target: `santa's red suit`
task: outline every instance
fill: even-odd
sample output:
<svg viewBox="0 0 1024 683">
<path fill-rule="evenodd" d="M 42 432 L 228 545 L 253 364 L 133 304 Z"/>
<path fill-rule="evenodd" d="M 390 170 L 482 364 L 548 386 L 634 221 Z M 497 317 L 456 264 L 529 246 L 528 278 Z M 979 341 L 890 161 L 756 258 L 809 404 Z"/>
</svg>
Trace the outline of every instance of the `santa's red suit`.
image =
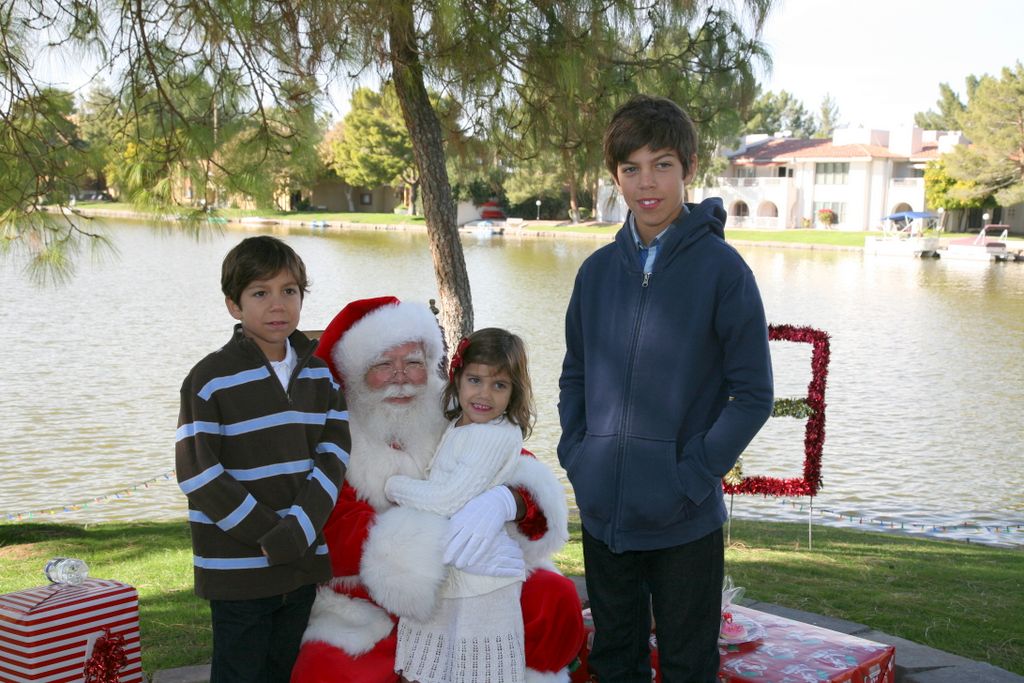
<svg viewBox="0 0 1024 683">
<path fill-rule="evenodd" d="M 325 359 L 346 390 L 349 402 L 352 449 L 345 483 L 324 532 L 330 550 L 334 579 L 319 591 L 292 676 L 292 683 L 392 683 L 400 679 L 394 671 L 397 614 L 429 614 L 448 571 L 442 559 L 448 521 L 431 514 L 395 506 L 384 497 L 384 483 L 390 475 L 401 474 L 423 478 L 445 424 L 439 401 L 443 378 L 433 371 L 419 403 L 431 407 L 419 412 L 414 432 L 421 436 L 407 438 L 401 443 L 383 443 L 373 410 L 380 405 L 360 401 L 355 385 L 363 386 L 366 371 L 385 351 L 410 341 L 422 341 L 429 368 L 439 367 L 444 356 L 440 330 L 429 308 L 388 297 L 353 302 L 338 314 L 321 337 L 317 355 Z M 548 467 L 531 456 L 523 456 L 508 483 L 526 499 L 527 515 L 521 522 L 505 524 L 505 530 L 521 545 L 529 574 L 522 588 L 527 682 L 569 682 L 568 666 L 579 653 L 584 635 L 579 601 L 574 584 L 556 571 L 549 558 L 567 541 L 567 512 L 564 488 Z"/>
</svg>

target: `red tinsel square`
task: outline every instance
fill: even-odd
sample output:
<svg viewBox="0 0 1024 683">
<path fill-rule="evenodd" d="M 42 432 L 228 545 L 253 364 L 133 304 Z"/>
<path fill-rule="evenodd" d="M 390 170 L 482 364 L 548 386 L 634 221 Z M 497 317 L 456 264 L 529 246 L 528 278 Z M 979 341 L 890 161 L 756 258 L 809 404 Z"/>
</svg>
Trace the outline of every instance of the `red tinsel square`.
<svg viewBox="0 0 1024 683">
<path fill-rule="evenodd" d="M 725 494 L 758 494 L 766 496 L 815 496 L 821 485 L 821 460 L 825 435 L 825 414 L 826 404 L 824 398 L 830 353 L 829 335 L 823 331 L 807 327 L 799 327 L 788 325 L 769 325 L 769 340 L 787 341 L 812 344 L 811 368 L 812 374 L 807 390 L 806 403 L 814 411 L 807 419 L 805 432 L 804 447 L 805 456 L 802 477 L 788 478 L 753 476 L 745 478 L 738 484 L 722 483 Z"/>
</svg>

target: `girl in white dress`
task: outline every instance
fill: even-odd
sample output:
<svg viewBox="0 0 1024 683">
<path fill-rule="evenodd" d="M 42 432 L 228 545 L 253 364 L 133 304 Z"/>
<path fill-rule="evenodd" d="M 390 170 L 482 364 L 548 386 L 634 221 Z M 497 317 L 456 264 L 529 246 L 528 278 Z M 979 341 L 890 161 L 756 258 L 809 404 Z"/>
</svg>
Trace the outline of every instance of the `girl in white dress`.
<svg viewBox="0 0 1024 683">
<path fill-rule="evenodd" d="M 524 344 L 519 337 L 503 329 L 489 328 L 477 331 L 461 341 L 451 363 L 443 400 L 450 423 L 437 448 L 424 481 L 400 475 L 389 478 L 384 489 L 387 497 L 398 504 L 449 517 L 471 499 L 506 481 L 532 428 L 534 416 L 532 393 Z M 451 568 L 436 610 L 426 622 L 403 616 L 399 623 L 395 670 L 409 683 L 520 683 L 526 679 L 520 594 L 525 575 L 511 578 L 483 576 Z"/>
</svg>

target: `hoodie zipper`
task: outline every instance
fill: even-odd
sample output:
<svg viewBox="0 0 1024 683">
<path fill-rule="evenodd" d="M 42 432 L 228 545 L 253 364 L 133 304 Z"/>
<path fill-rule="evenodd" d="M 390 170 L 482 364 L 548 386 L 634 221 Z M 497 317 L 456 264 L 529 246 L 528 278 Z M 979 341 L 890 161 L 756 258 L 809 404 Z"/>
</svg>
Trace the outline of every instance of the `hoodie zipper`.
<svg viewBox="0 0 1024 683">
<path fill-rule="evenodd" d="M 640 334 L 642 330 L 646 312 L 647 293 L 652 273 L 644 273 L 640 295 L 635 314 L 627 363 L 628 372 L 625 383 L 623 408 L 618 431 L 619 439 L 617 447 L 616 470 L 616 497 L 615 512 L 613 516 L 610 539 L 610 547 L 613 552 L 618 552 L 617 545 L 617 529 L 621 519 L 621 515 L 623 496 L 623 483 L 626 454 L 626 431 L 631 421 L 631 404 L 629 400 L 634 376 L 635 362 L 638 351 Z"/>
</svg>

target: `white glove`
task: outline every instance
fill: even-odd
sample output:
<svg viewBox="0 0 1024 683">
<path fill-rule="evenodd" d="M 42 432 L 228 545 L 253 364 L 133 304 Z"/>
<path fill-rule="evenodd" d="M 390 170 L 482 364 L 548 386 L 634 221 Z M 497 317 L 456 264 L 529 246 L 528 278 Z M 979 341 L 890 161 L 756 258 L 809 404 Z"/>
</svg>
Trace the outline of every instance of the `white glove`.
<svg viewBox="0 0 1024 683">
<path fill-rule="evenodd" d="M 385 497 L 389 502 L 393 503 L 397 503 L 394 497 L 393 492 L 393 487 L 396 485 L 393 483 L 400 475 L 393 475 L 385 481 L 384 491 Z"/>
<path fill-rule="evenodd" d="M 460 568 L 468 573 L 496 577 L 522 577 L 525 573 L 525 564 L 523 552 L 519 544 L 510 537 L 506 531 L 501 530 L 494 541 L 485 550 L 477 562 L 469 564 Z"/>
<path fill-rule="evenodd" d="M 446 546 L 443 558 L 445 563 L 462 569 L 480 562 L 485 552 L 498 536 L 505 522 L 513 520 L 516 514 L 516 502 L 510 490 L 504 486 L 496 486 L 471 499 L 451 517 L 445 542 Z"/>
</svg>

